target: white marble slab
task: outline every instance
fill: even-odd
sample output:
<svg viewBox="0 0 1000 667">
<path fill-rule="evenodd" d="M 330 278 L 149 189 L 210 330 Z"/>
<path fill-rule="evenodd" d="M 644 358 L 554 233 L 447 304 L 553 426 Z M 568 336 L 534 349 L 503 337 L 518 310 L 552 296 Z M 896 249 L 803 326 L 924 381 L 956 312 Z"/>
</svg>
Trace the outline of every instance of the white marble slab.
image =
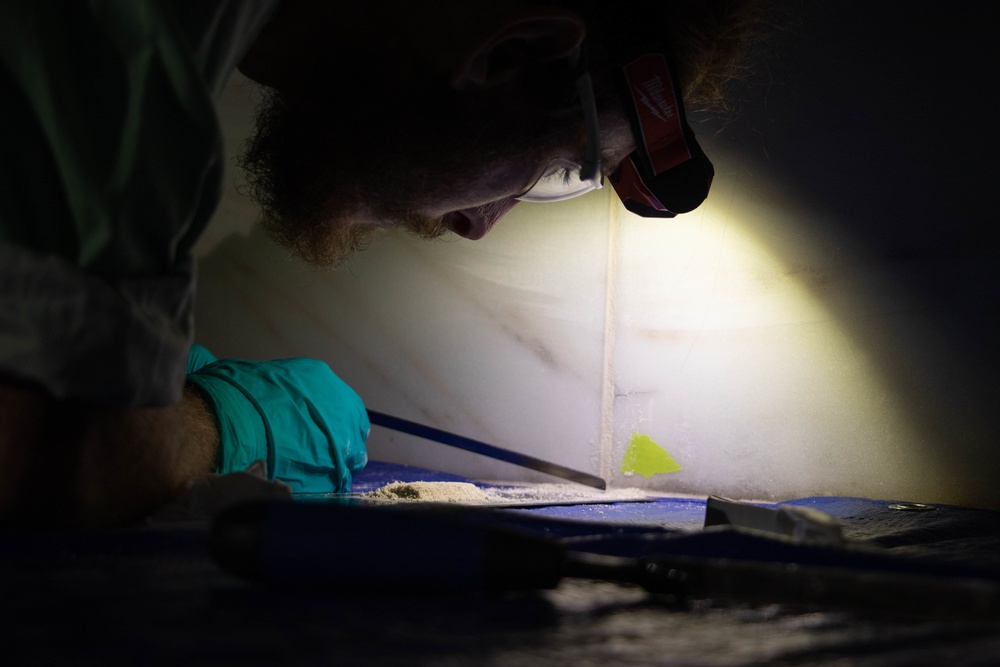
<svg viewBox="0 0 1000 667">
<path fill-rule="evenodd" d="M 833 494 L 991 505 L 992 481 L 978 469 L 998 461 L 976 422 L 953 441 L 948 430 L 929 426 L 961 418 L 961 380 L 952 370 L 962 359 L 899 287 L 886 280 L 884 267 L 837 231 L 837 222 L 745 169 L 718 144 L 712 153 L 719 171 L 710 202 L 693 214 L 672 220 L 641 220 L 621 210 L 610 188 L 561 205 L 520 205 L 490 236 L 479 242 L 450 239 L 428 243 L 391 233 L 339 270 L 317 272 L 289 259 L 254 227 L 248 203 L 231 194 L 203 245 L 197 315 L 199 340 L 221 355 L 263 358 L 310 356 L 326 360 L 374 408 L 601 475 L 614 486 L 768 499 Z M 372 457 L 436 468 L 484 479 L 549 482 L 553 479 L 456 450 L 375 429 L 370 444 Z M 647 479 L 617 470 L 634 432 L 648 434 L 682 465 L 682 471 Z M 222 103 L 234 136 L 246 125 L 245 91 L 237 89 Z M 935 403 L 936 394 L 912 381 L 913 363 L 925 363 L 929 380 L 943 385 L 951 396 Z M 956 269 L 937 267 L 945 279 Z"/>
</svg>

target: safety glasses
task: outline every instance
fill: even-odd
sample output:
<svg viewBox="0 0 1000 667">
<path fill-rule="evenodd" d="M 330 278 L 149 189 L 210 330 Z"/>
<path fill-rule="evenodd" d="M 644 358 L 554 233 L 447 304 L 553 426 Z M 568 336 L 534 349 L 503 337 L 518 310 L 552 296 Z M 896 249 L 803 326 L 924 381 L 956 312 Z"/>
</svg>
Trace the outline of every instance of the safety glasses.
<svg viewBox="0 0 1000 667">
<path fill-rule="evenodd" d="M 561 201 L 576 197 L 602 187 L 603 183 L 600 136 L 596 105 L 591 78 L 588 72 L 584 72 L 576 79 L 576 90 L 582 106 L 586 128 L 586 147 L 585 160 L 582 165 L 572 160 L 557 158 L 550 163 L 536 182 L 525 193 L 515 198 L 521 201 L 542 203 Z"/>
</svg>

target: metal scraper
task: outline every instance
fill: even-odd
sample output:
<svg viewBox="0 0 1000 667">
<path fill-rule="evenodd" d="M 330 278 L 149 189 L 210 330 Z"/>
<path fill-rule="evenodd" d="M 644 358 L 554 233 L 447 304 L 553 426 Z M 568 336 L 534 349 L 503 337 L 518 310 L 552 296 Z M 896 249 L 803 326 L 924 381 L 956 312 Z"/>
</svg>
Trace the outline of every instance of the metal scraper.
<svg viewBox="0 0 1000 667">
<path fill-rule="evenodd" d="M 488 457 L 537 471 L 602 490 L 606 490 L 606 484 L 603 479 L 595 475 L 573 469 L 528 455 L 508 450 L 476 440 L 376 411 L 368 410 L 369 421 L 374 425 L 406 433 Z"/>
</svg>

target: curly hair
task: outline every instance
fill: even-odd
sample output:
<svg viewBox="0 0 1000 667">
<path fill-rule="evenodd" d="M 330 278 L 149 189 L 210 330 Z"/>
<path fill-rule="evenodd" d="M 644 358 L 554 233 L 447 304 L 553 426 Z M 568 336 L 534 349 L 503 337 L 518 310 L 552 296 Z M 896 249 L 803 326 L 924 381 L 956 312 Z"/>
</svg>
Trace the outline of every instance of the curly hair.
<svg viewBox="0 0 1000 667">
<path fill-rule="evenodd" d="M 747 79 L 753 72 L 758 48 L 765 43 L 770 23 L 768 19 L 769 0 L 702 0 L 698 2 L 664 3 L 661 10 L 665 16 L 664 22 L 668 29 L 668 39 L 676 60 L 675 65 L 685 101 L 690 110 L 713 110 L 728 114 L 735 110 L 732 94 L 733 84 Z"/>
<path fill-rule="evenodd" d="M 622 51 L 649 40 L 656 40 L 666 45 L 672 60 L 672 66 L 688 111 L 700 111 L 730 115 L 735 109 L 734 84 L 746 80 L 753 71 L 760 46 L 765 43 L 772 26 L 773 0 L 637 0 L 613 3 L 584 0 L 565 0 L 564 5 L 582 15 L 587 22 L 590 45 L 588 54 L 594 69 L 614 67 Z"/>
</svg>

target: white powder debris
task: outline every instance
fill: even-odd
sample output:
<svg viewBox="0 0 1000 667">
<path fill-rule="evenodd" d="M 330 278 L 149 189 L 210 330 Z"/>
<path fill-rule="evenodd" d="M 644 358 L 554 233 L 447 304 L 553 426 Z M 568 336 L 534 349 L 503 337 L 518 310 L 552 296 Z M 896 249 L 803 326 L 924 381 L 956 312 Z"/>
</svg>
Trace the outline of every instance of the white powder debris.
<svg viewBox="0 0 1000 667">
<path fill-rule="evenodd" d="M 575 484 L 560 484 L 552 483 L 526 486 L 497 487 L 489 490 L 496 498 L 496 502 L 519 503 L 579 503 L 638 501 L 648 499 L 648 492 L 637 488 L 613 489 L 604 491 L 586 488 Z"/>
<path fill-rule="evenodd" d="M 375 500 L 440 502 L 474 505 L 537 505 L 560 504 L 610 503 L 648 500 L 649 496 L 646 491 L 634 488 L 608 490 L 604 491 L 588 489 L 575 484 L 538 484 L 523 486 L 497 486 L 484 489 L 468 482 L 401 482 L 397 481 L 360 495 Z"/>
<path fill-rule="evenodd" d="M 398 482 L 393 482 L 373 491 L 363 494 L 365 497 L 392 500 L 410 500 L 434 502 L 473 503 L 478 504 L 488 502 L 489 498 L 487 493 L 473 484 L 461 482 Z"/>
</svg>

